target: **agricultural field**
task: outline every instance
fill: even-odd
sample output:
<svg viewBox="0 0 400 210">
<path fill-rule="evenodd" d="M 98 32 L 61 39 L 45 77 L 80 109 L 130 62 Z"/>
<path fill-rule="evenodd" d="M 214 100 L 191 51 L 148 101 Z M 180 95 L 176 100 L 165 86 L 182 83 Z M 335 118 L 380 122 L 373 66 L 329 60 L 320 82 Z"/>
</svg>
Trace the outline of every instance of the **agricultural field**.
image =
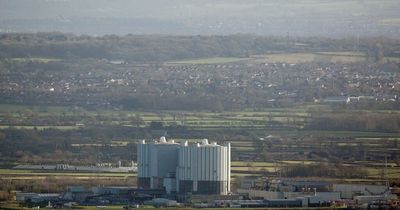
<svg viewBox="0 0 400 210">
<path fill-rule="evenodd" d="M 400 18 L 389 18 L 385 19 L 383 19 L 379 22 L 383 25 L 400 25 Z"/>
<path fill-rule="evenodd" d="M 181 112 L 169 111 L 152 112 L 112 111 L 108 110 L 100 111 L 89 111 L 82 109 L 74 110 L 73 108 L 63 107 L 14 106 L 3 104 L 0 107 L 0 118 L 12 119 L 43 118 L 62 117 L 81 118 L 72 123 L 75 125 L 6 125 L 0 121 L 0 129 L 12 127 L 16 128 L 37 129 L 53 128 L 66 129 L 76 129 L 88 124 L 84 122 L 86 118 L 101 117 L 108 120 L 97 122 L 99 124 L 111 124 L 116 125 L 133 126 L 130 117 L 139 117 L 144 122 L 139 126 L 144 127 L 149 126 L 152 121 L 162 122 L 164 126 L 175 125 L 182 125 L 195 128 L 234 127 L 244 127 L 248 126 L 257 127 L 263 127 L 269 122 L 277 122 L 281 123 L 292 122 L 300 126 L 308 115 L 305 111 L 301 109 L 297 110 L 293 109 L 266 109 L 262 111 L 247 111 L 207 112 L 189 112 L 185 111 Z"/>
<path fill-rule="evenodd" d="M 39 130 L 50 129 L 70 130 L 78 129 L 81 127 L 79 126 L 39 126 L 28 126 L 20 125 L 22 126 L 16 125 L 0 125 L 0 130 L 3 129 L 7 129 L 11 128 L 18 129 L 35 129 Z"/>
<path fill-rule="evenodd" d="M 173 126 L 184 126 L 188 129 L 202 131 L 212 131 L 220 129 L 236 130 L 247 129 L 255 132 L 261 138 L 269 135 L 276 136 L 300 136 L 309 135 L 325 137 L 329 136 L 367 138 L 377 138 L 381 137 L 390 138 L 395 138 L 400 137 L 400 133 L 386 132 L 352 131 L 340 130 L 318 130 L 304 129 L 312 114 L 316 112 L 320 114 L 325 113 L 329 114 L 333 111 L 330 108 L 323 105 L 318 105 L 301 106 L 293 108 L 267 108 L 260 110 L 228 111 L 217 112 L 197 111 L 160 111 L 156 112 L 142 111 L 106 110 L 91 111 L 79 108 L 49 106 L 28 106 L 0 104 L 0 130 L 12 128 L 21 129 L 31 129 L 42 130 L 51 128 L 62 130 L 77 130 L 92 126 L 104 125 L 111 126 L 119 126 L 137 128 L 146 128 L 150 126 L 152 122 L 161 122 L 164 127 Z M 359 110 L 358 113 L 383 113 L 387 114 L 394 113 L 398 111 L 375 110 L 377 111 L 365 110 Z"/>
<path fill-rule="evenodd" d="M 260 55 L 255 55 L 248 58 L 228 58 L 230 57 L 222 58 L 205 58 L 203 59 L 189 60 L 168 62 L 167 64 L 190 64 L 194 65 L 199 64 L 215 64 L 234 63 L 238 62 L 251 63 L 289 63 L 293 64 L 302 63 L 314 62 L 337 63 L 344 63 L 361 62 L 367 60 L 367 56 L 365 53 L 357 52 L 327 52 L 305 53 L 283 53 Z M 386 58 L 391 61 L 396 61 L 396 58 L 390 58 Z"/>
<path fill-rule="evenodd" d="M 10 59 L 13 61 L 20 62 L 32 62 L 45 63 L 57 61 L 61 61 L 61 59 L 53 58 L 37 57 L 30 57 L 26 58 L 14 58 Z"/>
<path fill-rule="evenodd" d="M 354 63 L 366 61 L 369 59 L 366 53 L 353 51 L 340 51 L 336 52 L 332 51 L 333 52 L 311 52 L 289 53 L 275 53 L 260 55 L 253 55 L 249 57 L 245 58 L 231 57 L 220 57 L 208 58 L 189 60 L 175 61 L 167 62 L 166 65 L 178 65 L 187 64 L 191 65 L 214 64 L 239 63 L 259 64 L 262 63 L 287 63 L 291 64 L 306 63 Z M 399 62 L 400 58 L 396 57 L 384 57 L 383 60 L 385 62 Z"/>
<path fill-rule="evenodd" d="M 393 62 L 400 63 L 400 57 L 386 57 L 385 56 L 384 61 L 389 62 Z"/>
<path fill-rule="evenodd" d="M 318 63 L 322 62 L 323 63 L 344 63 L 361 62 L 367 60 L 367 54 L 359 52 L 354 52 L 348 51 L 350 52 L 326 52 L 304 53 L 293 53 L 271 54 L 253 56 L 254 59 L 250 62 L 257 63 L 288 63 L 292 64 L 312 62 Z"/>
<path fill-rule="evenodd" d="M 35 177 L 56 176 L 62 176 L 69 177 L 67 176 L 83 178 L 90 177 L 136 177 L 136 173 L 111 173 L 101 172 L 97 173 L 79 172 L 68 172 L 37 170 L 29 170 L 9 169 L 0 169 L 0 176 L 9 176 L 10 179 L 13 179 L 19 176 L 22 177 L 31 177 L 29 176 Z"/>
<path fill-rule="evenodd" d="M 300 165 L 318 164 L 314 161 L 288 161 L 266 162 L 255 162 L 237 161 L 233 161 L 231 165 L 232 176 L 241 176 L 242 173 L 260 176 L 265 175 L 266 172 L 269 173 L 269 177 L 272 174 L 278 175 L 280 170 L 281 170 L 285 167 L 302 164 Z M 400 166 L 389 166 L 386 169 L 384 165 L 380 166 L 371 166 L 366 163 L 362 162 L 358 162 L 357 164 L 352 164 L 352 168 L 353 167 L 359 168 L 367 172 L 367 177 L 363 180 L 379 180 L 383 178 L 393 179 L 397 179 L 400 175 Z M 320 179 L 324 179 L 321 176 Z"/>
<path fill-rule="evenodd" d="M 213 58 L 206 58 L 190 60 L 173 61 L 165 63 L 168 65 L 172 65 L 189 64 L 193 64 L 191 65 L 200 64 L 216 64 L 227 63 L 231 63 L 245 61 L 250 59 L 252 58 L 248 58 L 230 57 L 215 57 Z"/>
<path fill-rule="evenodd" d="M 24 105 L 6 104 L 0 104 L 0 112 L 2 113 L 17 114 L 20 112 L 30 112 L 28 111 L 38 112 L 42 114 L 46 113 L 50 114 L 54 114 L 58 113 L 59 114 L 65 112 L 70 112 L 74 111 L 74 108 L 70 107 L 62 106 L 32 106 Z"/>
<path fill-rule="evenodd" d="M 26 191 L 49 192 L 60 192 L 65 191 L 67 186 L 74 186 L 79 185 L 87 187 L 89 189 L 92 187 L 101 185 L 118 186 L 136 186 L 136 173 L 108 173 L 70 172 L 43 170 L 26 170 L 8 169 L 2 168 L 0 171 L 0 187 L 3 189 L 16 189 Z"/>
</svg>

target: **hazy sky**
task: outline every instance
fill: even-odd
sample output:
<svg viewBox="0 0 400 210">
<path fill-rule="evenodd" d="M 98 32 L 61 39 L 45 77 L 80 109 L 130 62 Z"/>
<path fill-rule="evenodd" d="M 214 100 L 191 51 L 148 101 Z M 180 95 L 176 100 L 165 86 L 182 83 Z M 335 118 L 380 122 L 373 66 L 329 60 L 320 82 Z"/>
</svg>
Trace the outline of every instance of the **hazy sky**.
<svg viewBox="0 0 400 210">
<path fill-rule="evenodd" d="M 372 36 L 377 35 L 400 36 L 400 5 L 398 0 L 0 0 L 0 32 L 7 32 L 22 31 L 26 32 L 47 31 L 56 31 L 91 34 L 124 34 L 131 33 L 135 34 L 152 33 L 175 34 L 217 34 L 250 33 L 265 35 L 284 35 L 289 34 L 303 36 L 317 35 L 328 36 Z"/>
</svg>

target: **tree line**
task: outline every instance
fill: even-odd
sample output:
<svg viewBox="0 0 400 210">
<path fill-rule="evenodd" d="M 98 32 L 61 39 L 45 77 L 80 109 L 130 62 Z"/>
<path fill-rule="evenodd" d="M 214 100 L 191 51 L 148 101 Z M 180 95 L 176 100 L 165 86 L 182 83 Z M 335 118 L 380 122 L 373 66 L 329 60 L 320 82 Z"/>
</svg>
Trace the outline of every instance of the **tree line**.
<svg viewBox="0 0 400 210">
<path fill-rule="evenodd" d="M 129 62 L 159 62 L 182 59 L 223 56 L 221 57 L 247 57 L 251 55 L 262 54 L 270 52 L 339 51 L 350 51 L 355 50 L 366 52 L 369 56 L 378 60 L 384 56 L 399 57 L 398 52 L 400 48 L 400 44 L 398 40 L 386 38 L 365 38 L 357 39 L 352 37 L 344 39 L 339 39 L 317 38 L 317 37 L 289 39 L 285 37 L 270 37 L 242 34 L 223 36 L 178 36 L 156 35 L 128 35 L 124 36 L 108 35 L 96 37 L 92 36 L 55 33 L 12 34 L 0 34 L 0 58 L 44 57 L 68 59 L 81 58 L 111 59 L 122 59 Z"/>
<path fill-rule="evenodd" d="M 306 125 L 306 129 L 321 130 L 333 130 L 354 131 L 389 132 L 400 132 L 400 118 L 399 114 L 395 113 L 364 113 L 360 114 L 355 112 L 355 113 L 313 113 L 309 119 L 309 123 Z"/>
</svg>

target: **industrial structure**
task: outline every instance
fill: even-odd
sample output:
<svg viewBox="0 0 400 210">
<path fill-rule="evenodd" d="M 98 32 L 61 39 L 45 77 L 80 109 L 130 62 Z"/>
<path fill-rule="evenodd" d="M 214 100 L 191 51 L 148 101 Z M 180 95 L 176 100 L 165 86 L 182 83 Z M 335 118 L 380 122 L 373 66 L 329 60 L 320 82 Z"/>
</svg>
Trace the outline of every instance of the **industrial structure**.
<svg viewBox="0 0 400 210">
<path fill-rule="evenodd" d="M 177 143 L 173 140 L 167 141 L 165 137 L 161 137 L 159 141 L 147 143 L 143 140 L 138 146 L 138 185 L 140 188 L 161 189 L 165 189 L 167 193 L 175 193 L 184 194 L 188 193 L 199 194 L 213 194 L 226 195 L 230 190 L 230 171 L 231 149 L 229 142 L 226 146 L 219 145 L 215 142 L 209 143 L 207 139 L 202 140 L 202 142 L 189 145 L 187 141 L 181 143 Z"/>
</svg>

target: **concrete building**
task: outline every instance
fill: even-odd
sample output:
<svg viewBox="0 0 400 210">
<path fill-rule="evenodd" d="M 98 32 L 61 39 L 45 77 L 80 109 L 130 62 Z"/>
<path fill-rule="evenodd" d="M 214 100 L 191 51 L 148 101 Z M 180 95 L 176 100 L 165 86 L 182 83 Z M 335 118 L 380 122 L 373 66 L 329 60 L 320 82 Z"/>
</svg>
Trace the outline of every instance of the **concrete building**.
<svg viewBox="0 0 400 210">
<path fill-rule="evenodd" d="M 331 201 L 340 200 L 340 193 L 338 192 L 309 192 L 311 193 L 303 192 L 289 192 L 269 191 L 259 190 L 243 189 L 239 189 L 236 191 L 240 194 L 245 195 L 252 199 L 293 199 L 301 197 L 310 197 L 319 198 L 325 201 Z"/>
<path fill-rule="evenodd" d="M 231 149 L 230 144 L 222 146 L 214 142 L 209 144 L 206 138 L 200 143 L 189 145 L 187 141 L 179 144 L 172 140 L 168 141 L 162 136 L 159 141 L 148 143 L 142 141 L 138 146 L 138 185 L 140 188 L 165 189 L 169 194 L 174 192 L 182 194 L 190 193 L 197 194 L 215 194 L 226 195 L 230 190 L 230 169 Z"/>
<path fill-rule="evenodd" d="M 179 206 L 179 202 L 178 204 L 177 201 L 173 200 L 171 200 L 164 198 L 154 198 L 154 199 L 147 201 L 144 202 L 145 205 L 151 205 L 157 207 L 174 207 Z"/>
<path fill-rule="evenodd" d="M 230 145 L 224 146 L 217 145 L 216 142 L 209 144 L 207 139 L 204 139 L 200 145 L 200 143 L 189 145 L 185 141 L 179 149 L 179 162 L 177 170 L 177 188 L 179 193 L 195 192 L 199 194 L 227 194 L 230 190 Z"/>
<path fill-rule="evenodd" d="M 240 178 L 240 188 L 243 189 L 253 189 L 255 188 L 258 181 L 259 181 L 260 177 L 256 176 L 245 176 Z"/>
<path fill-rule="evenodd" d="M 16 195 L 16 201 L 21 202 L 30 202 L 37 203 L 51 201 L 55 201 L 59 199 L 60 199 L 60 194 L 56 193 L 31 193 L 17 192 Z"/>
<path fill-rule="evenodd" d="M 167 142 L 165 137 L 161 137 L 159 141 L 156 141 L 151 143 L 147 143 L 143 140 L 138 146 L 137 156 L 138 162 L 138 187 L 146 189 L 148 188 L 153 189 L 159 189 L 164 187 L 163 184 L 164 178 L 175 178 L 176 169 L 178 162 L 178 149 L 180 145 L 172 140 Z"/>
<path fill-rule="evenodd" d="M 353 199 L 355 195 L 356 196 L 372 196 L 379 195 L 390 194 L 390 190 L 388 186 L 382 185 L 370 185 L 350 184 L 333 184 L 333 191 L 340 192 L 341 198 L 346 199 Z"/>
</svg>

